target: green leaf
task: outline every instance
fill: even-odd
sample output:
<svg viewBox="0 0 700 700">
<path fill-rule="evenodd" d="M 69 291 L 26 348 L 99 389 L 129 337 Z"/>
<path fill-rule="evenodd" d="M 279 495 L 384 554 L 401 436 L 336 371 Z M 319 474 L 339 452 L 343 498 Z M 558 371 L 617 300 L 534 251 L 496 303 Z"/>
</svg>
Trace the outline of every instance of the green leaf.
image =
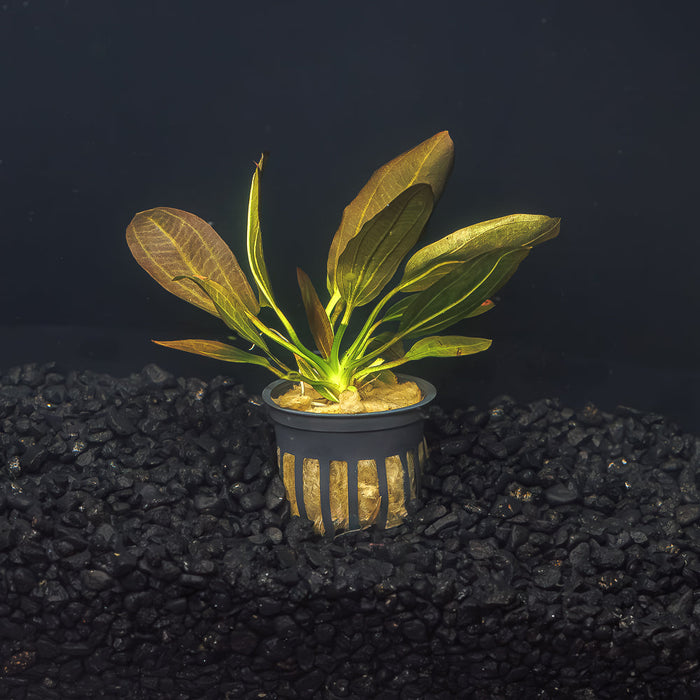
<svg viewBox="0 0 700 700">
<path fill-rule="evenodd" d="M 405 361 L 411 361 L 429 357 L 454 357 L 478 353 L 489 348 L 492 343 L 489 339 L 465 337 L 461 336 L 431 336 L 417 341 L 405 354 Z"/>
<path fill-rule="evenodd" d="M 151 341 L 162 346 L 233 363 L 246 363 L 259 365 L 266 368 L 279 376 L 281 375 L 266 358 L 243 351 L 233 346 L 217 341 L 194 339 L 171 341 L 160 341 Z"/>
<path fill-rule="evenodd" d="M 350 240 L 359 233 L 363 226 L 401 193 L 413 184 L 426 183 L 431 187 L 435 201 L 440 197 L 452 166 L 454 157 L 452 141 L 447 131 L 443 131 L 395 158 L 378 169 L 350 204 L 345 208 L 340 226 L 335 235 L 330 248 L 327 266 L 327 286 L 331 297 L 337 288 L 336 275 L 338 261 Z"/>
<path fill-rule="evenodd" d="M 215 307 L 217 314 L 226 325 L 240 336 L 269 353 L 268 347 L 252 321 L 250 320 L 253 316 L 236 293 L 230 290 L 226 290 L 220 285 L 214 281 L 203 277 L 187 276 L 187 278 L 197 285 L 207 296 Z"/>
<path fill-rule="evenodd" d="M 251 185 L 249 200 L 247 235 L 247 254 L 252 273 L 260 292 L 260 306 L 274 307 L 274 300 L 268 273 L 263 254 L 262 239 L 259 215 L 259 185 L 260 177 L 265 161 L 265 153 L 256 165 Z"/>
<path fill-rule="evenodd" d="M 488 252 L 500 249 L 510 249 L 520 247 L 531 247 L 553 238 L 559 233 L 560 219 L 539 215 L 516 214 L 479 223 L 459 230 L 417 251 L 408 261 L 399 287 L 402 292 L 414 292 L 426 289 L 432 284 L 466 261 Z"/>
<path fill-rule="evenodd" d="M 334 338 L 330 320 L 325 309 L 320 301 L 312 282 L 306 273 L 297 267 L 297 277 L 308 322 L 317 348 L 325 359 L 330 356 Z"/>
<path fill-rule="evenodd" d="M 431 187 L 424 183 L 409 187 L 364 225 L 358 234 L 350 240 L 339 258 L 336 273 L 336 282 L 342 298 L 351 309 L 364 305 L 373 300 L 396 272 L 401 261 L 417 241 L 432 212 L 433 198 Z"/>
<path fill-rule="evenodd" d="M 412 337 L 442 330 L 473 313 L 486 300 L 506 283 L 529 252 L 530 248 L 517 248 L 504 251 L 495 251 L 485 254 L 454 269 L 422 292 L 412 295 L 412 300 L 403 313 L 399 327 L 400 336 Z"/>
<path fill-rule="evenodd" d="M 249 284 L 233 253 L 209 224 L 193 214 L 172 208 L 159 207 L 136 214 L 126 230 L 126 240 L 135 259 L 147 273 L 169 292 L 216 316 L 217 312 L 208 296 L 191 284 L 173 278 L 197 275 L 214 280 L 225 289 L 236 293 L 251 312 L 255 314 L 259 313 L 259 305 Z"/>
</svg>

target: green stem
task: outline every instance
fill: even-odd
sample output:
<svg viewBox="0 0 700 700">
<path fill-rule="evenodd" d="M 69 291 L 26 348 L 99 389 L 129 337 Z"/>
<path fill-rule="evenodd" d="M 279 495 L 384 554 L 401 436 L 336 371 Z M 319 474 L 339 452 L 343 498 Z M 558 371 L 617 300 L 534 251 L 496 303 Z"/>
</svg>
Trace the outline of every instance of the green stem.
<svg viewBox="0 0 700 700">
<path fill-rule="evenodd" d="M 367 367 L 363 369 L 353 372 L 353 377 L 358 379 L 374 372 L 379 372 L 397 367 L 413 360 L 398 359 L 378 366 Z"/>
<path fill-rule="evenodd" d="M 353 343 L 346 353 L 344 357 L 347 361 L 352 362 L 363 352 L 372 333 L 381 322 L 375 325 L 375 321 L 381 310 L 392 297 L 398 292 L 398 287 L 386 294 L 374 308 L 367 319 L 362 329 Z"/>
<path fill-rule="evenodd" d="M 267 300 L 270 302 L 270 306 L 275 312 L 285 328 L 289 336 L 293 343 L 301 348 L 305 347 L 301 342 L 292 326 L 279 307 L 271 300 Z"/>
<path fill-rule="evenodd" d="M 329 318 L 330 318 L 334 309 L 341 298 L 340 292 L 337 288 L 333 294 L 326 307 L 326 312 Z"/>
<path fill-rule="evenodd" d="M 348 324 L 342 321 L 335 335 L 329 360 L 331 366 L 336 369 L 339 369 L 339 363 L 340 345 L 346 330 L 347 330 Z"/>
<path fill-rule="evenodd" d="M 287 339 L 277 332 L 269 328 L 256 317 L 251 315 L 251 320 L 261 332 L 273 340 L 293 354 L 303 356 L 307 361 L 318 369 L 323 374 L 327 374 L 328 363 L 307 349 L 298 339 L 294 333 L 294 343 L 290 343 Z"/>
<path fill-rule="evenodd" d="M 275 375 L 281 379 L 287 379 L 289 374 L 288 372 L 284 372 L 279 370 L 274 367 L 270 366 L 268 369 Z"/>
<path fill-rule="evenodd" d="M 405 337 L 409 331 L 404 331 L 393 336 L 391 340 L 381 346 L 370 353 L 359 358 L 351 362 L 349 366 L 353 369 L 358 366 L 374 359 L 382 354 L 386 350 L 398 341 Z M 383 365 L 375 369 L 378 371 L 384 367 Z"/>
<path fill-rule="evenodd" d="M 286 364 L 271 353 L 266 353 L 272 362 L 274 362 L 281 369 L 279 370 L 287 374 L 293 371 L 292 369 L 286 365 Z"/>
<path fill-rule="evenodd" d="M 361 357 L 375 332 L 383 322 L 380 320 L 375 323 L 369 330 L 364 339 L 361 343 L 359 347 L 356 351 L 356 354 Z"/>
</svg>

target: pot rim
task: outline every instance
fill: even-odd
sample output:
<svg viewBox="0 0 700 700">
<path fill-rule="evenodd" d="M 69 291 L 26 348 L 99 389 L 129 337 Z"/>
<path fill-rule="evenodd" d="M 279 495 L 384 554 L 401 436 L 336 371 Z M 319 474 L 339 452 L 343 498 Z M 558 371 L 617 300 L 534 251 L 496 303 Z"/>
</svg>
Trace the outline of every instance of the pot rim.
<svg viewBox="0 0 700 700">
<path fill-rule="evenodd" d="M 396 374 L 397 378 L 415 382 L 423 392 L 423 397 L 419 402 L 404 407 L 382 411 L 359 413 L 339 413 L 331 414 L 302 411 L 296 409 L 284 408 L 275 403 L 272 396 L 277 390 L 286 385 L 292 385 L 299 383 L 286 379 L 279 379 L 272 382 L 263 389 L 262 400 L 267 407 L 288 416 L 312 416 L 328 420 L 346 420 L 350 418 L 365 419 L 369 417 L 393 416 L 419 409 L 427 405 L 435 399 L 437 392 L 436 387 L 429 381 L 412 375 Z"/>
</svg>

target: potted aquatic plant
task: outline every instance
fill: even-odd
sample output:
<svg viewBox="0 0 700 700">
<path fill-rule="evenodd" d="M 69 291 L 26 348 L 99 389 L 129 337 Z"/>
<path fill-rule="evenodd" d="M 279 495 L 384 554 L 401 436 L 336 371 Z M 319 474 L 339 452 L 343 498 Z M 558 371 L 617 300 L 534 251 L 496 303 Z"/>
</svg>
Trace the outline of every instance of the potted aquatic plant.
<svg viewBox="0 0 700 700">
<path fill-rule="evenodd" d="M 256 165 L 250 190 L 247 229 L 247 256 L 256 294 L 231 250 L 207 222 L 192 214 L 163 206 L 136 214 L 127 229 L 127 242 L 137 262 L 168 291 L 220 318 L 233 333 L 228 342 L 198 339 L 154 341 L 161 345 L 229 362 L 256 364 L 279 377 L 262 392 L 276 431 L 279 467 L 293 514 L 312 519 L 320 532 L 399 524 L 405 515 L 407 502 L 416 495 L 427 454 L 423 434 L 421 409 L 435 397 L 435 388 L 423 379 L 394 374 L 395 368 L 426 357 L 459 357 L 488 349 L 490 339 L 438 334 L 461 320 L 487 312 L 495 305 L 489 298 L 505 284 L 534 245 L 557 236 L 560 220 L 540 215 L 515 214 L 468 226 L 416 250 L 398 275 L 401 263 L 417 244 L 453 165 L 453 144 L 448 132 L 441 132 L 379 168 L 345 210 L 329 251 L 326 274 L 327 301 L 324 305 L 310 277 L 297 267 L 297 279 L 314 347 L 304 342 L 278 303 L 269 278 L 263 252 L 259 212 L 259 187 L 265 156 Z M 277 328 L 263 318 L 263 313 L 277 319 Z M 358 324 L 356 311 L 369 309 Z"/>
</svg>

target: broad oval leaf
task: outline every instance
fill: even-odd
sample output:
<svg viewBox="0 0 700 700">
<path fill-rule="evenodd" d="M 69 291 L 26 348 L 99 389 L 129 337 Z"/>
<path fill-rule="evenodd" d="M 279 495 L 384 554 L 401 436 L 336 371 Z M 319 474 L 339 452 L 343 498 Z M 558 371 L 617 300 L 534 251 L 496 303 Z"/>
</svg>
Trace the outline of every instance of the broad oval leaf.
<svg viewBox="0 0 700 700">
<path fill-rule="evenodd" d="M 225 289 L 213 280 L 199 276 L 186 277 L 200 288 L 212 302 L 220 319 L 232 330 L 236 332 L 239 336 L 260 347 L 269 353 L 268 347 L 251 319 L 256 317 L 245 306 L 235 291 Z"/>
<path fill-rule="evenodd" d="M 303 270 L 297 267 L 297 277 L 308 322 L 317 348 L 326 359 L 330 356 L 334 338 L 330 320 L 325 309 L 321 303 L 311 280 Z"/>
<path fill-rule="evenodd" d="M 399 334 L 403 337 L 414 337 L 431 332 L 437 332 L 452 325 L 473 313 L 485 301 L 508 281 L 522 261 L 530 252 L 530 248 L 517 248 L 504 251 L 499 250 L 487 253 L 463 264 L 463 268 L 456 268 L 422 292 L 413 295 L 411 302 L 404 311 L 399 326 Z"/>
<path fill-rule="evenodd" d="M 337 288 L 336 281 L 336 271 L 339 258 L 350 240 L 359 233 L 365 223 L 377 214 L 402 192 L 412 185 L 422 183 L 430 185 L 436 202 L 443 190 L 454 160 L 453 143 L 447 131 L 438 133 L 410 150 L 398 156 L 378 169 L 349 205 L 345 208 L 340 225 L 331 244 L 327 266 L 327 279 L 328 291 L 332 295 Z"/>
<path fill-rule="evenodd" d="M 557 236 L 560 226 L 560 219 L 541 215 L 515 214 L 482 222 L 456 231 L 435 242 L 420 249 L 408 260 L 399 288 L 404 292 L 422 291 L 466 261 L 488 252 L 500 249 L 508 249 L 523 246 L 532 247 Z"/>
<path fill-rule="evenodd" d="M 408 188 L 365 224 L 357 235 L 349 241 L 338 261 L 336 276 L 337 287 L 343 299 L 350 308 L 362 306 L 373 300 L 395 273 L 403 259 L 416 243 L 431 214 L 433 205 L 433 194 L 429 185 L 422 183 Z"/>
<path fill-rule="evenodd" d="M 171 341 L 161 341 L 153 340 L 152 342 L 162 346 L 233 363 L 246 363 L 260 365 L 279 375 L 278 371 L 274 369 L 270 362 L 264 357 L 243 351 L 233 346 L 217 341 L 194 339 Z"/>
<path fill-rule="evenodd" d="M 416 341 L 405 355 L 405 361 L 411 361 L 429 357 L 454 357 L 478 353 L 491 347 L 492 341 L 488 339 L 457 336 L 432 336 Z"/>
<path fill-rule="evenodd" d="M 225 289 L 236 293 L 251 312 L 256 314 L 260 311 L 255 295 L 231 250 L 209 224 L 193 214 L 173 208 L 159 207 L 136 214 L 126 230 L 126 240 L 135 259 L 147 273 L 169 292 L 214 315 L 218 315 L 213 303 L 201 289 L 182 279 L 175 281 L 174 277 L 201 276 L 214 280 Z"/>
</svg>

